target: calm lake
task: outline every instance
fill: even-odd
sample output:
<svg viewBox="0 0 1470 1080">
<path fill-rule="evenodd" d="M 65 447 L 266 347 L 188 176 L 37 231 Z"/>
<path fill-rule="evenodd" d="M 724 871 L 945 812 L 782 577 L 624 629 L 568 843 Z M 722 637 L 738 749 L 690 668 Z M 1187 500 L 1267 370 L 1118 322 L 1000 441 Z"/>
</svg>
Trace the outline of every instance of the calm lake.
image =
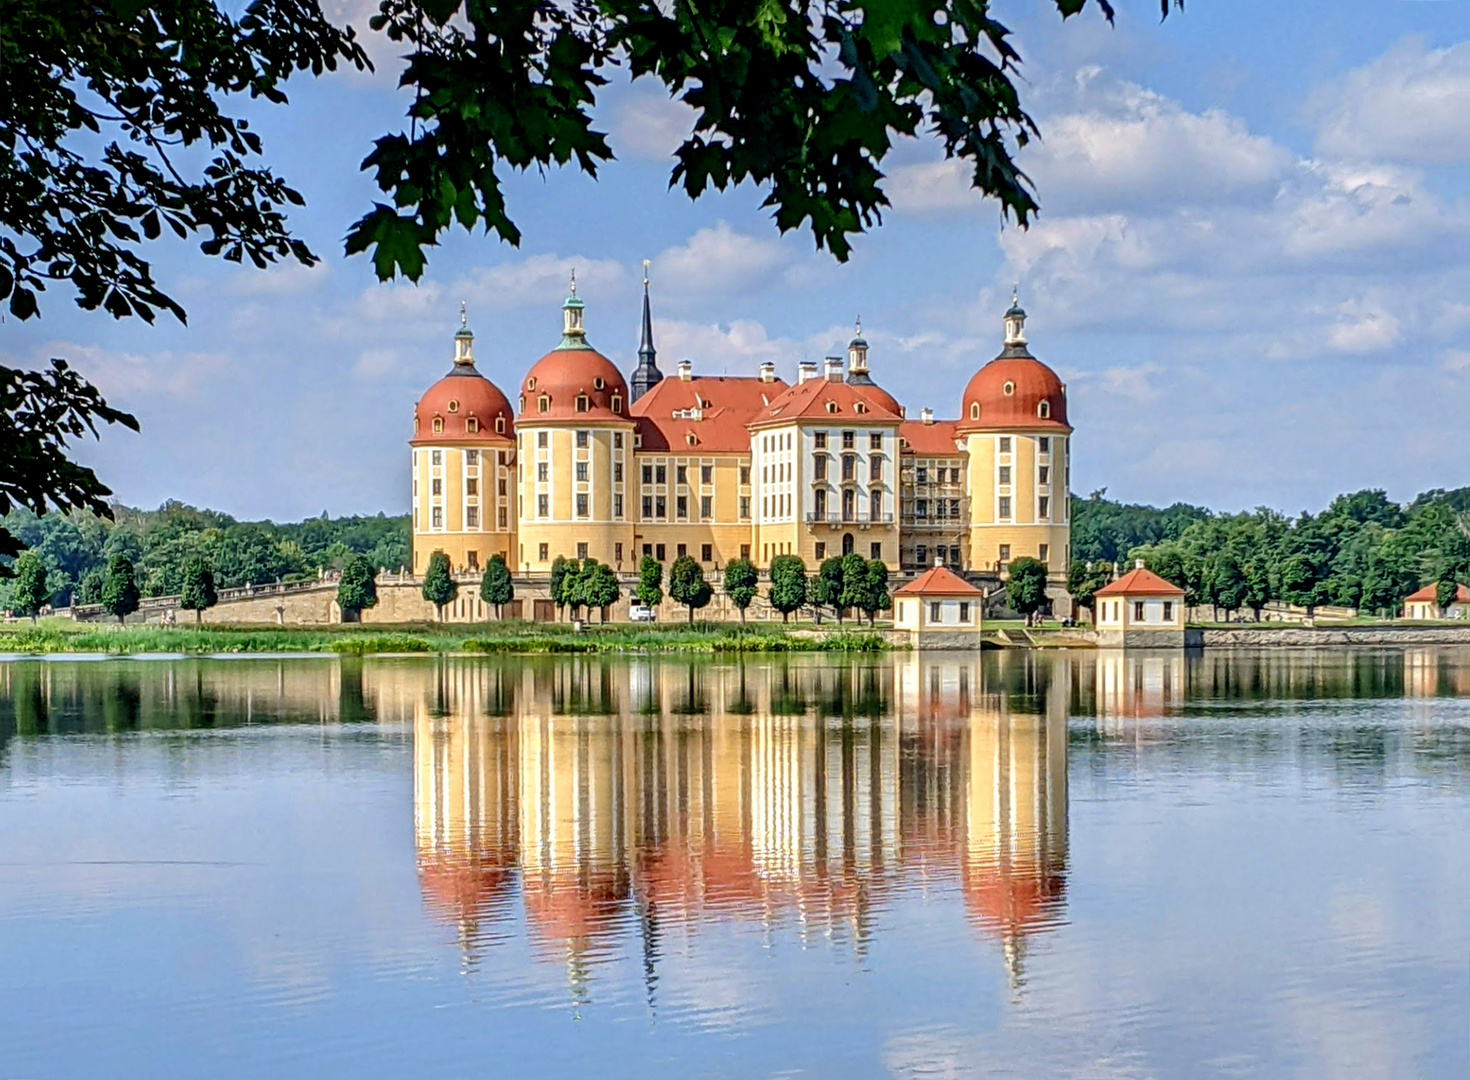
<svg viewBox="0 0 1470 1080">
<path fill-rule="evenodd" d="M 1470 1062 L 1470 649 L 1152 655 L 1089 653 L 745 659 L 405 658 L 52 659 L 0 662 L 0 1078 L 231 1077 L 1161 1077 L 1464 1078 Z"/>
</svg>

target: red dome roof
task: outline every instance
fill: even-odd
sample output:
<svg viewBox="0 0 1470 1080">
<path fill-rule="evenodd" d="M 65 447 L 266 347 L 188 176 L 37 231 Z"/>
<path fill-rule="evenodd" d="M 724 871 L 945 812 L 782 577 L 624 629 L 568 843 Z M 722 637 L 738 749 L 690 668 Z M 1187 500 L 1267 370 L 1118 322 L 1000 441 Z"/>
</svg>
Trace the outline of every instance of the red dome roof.
<svg viewBox="0 0 1470 1080">
<path fill-rule="evenodd" d="M 591 348 L 559 348 L 547 354 L 531 367 L 521 384 L 520 419 L 527 423 L 573 420 L 621 420 L 629 422 L 629 395 L 624 377 L 612 362 Z M 583 408 L 578 409 L 578 400 L 586 398 Z"/>
<path fill-rule="evenodd" d="M 431 386 L 420 399 L 415 408 L 415 430 L 412 442 L 416 444 L 481 442 L 492 443 L 513 442 L 514 414 L 506 397 L 493 383 L 478 372 L 472 364 L 458 363 L 454 370 Z"/>
<path fill-rule="evenodd" d="M 882 409 L 899 416 L 905 415 L 903 409 L 892 395 L 875 383 L 855 384 L 856 388 L 870 401 Z"/>
<path fill-rule="evenodd" d="M 1032 430 L 1070 433 L 1067 417 L 1065 386 L 1048 366 L 1029 356 L 1003 356 L 990 362 L 972 377 L 963 394 L 961 418 L 957 430 L 961 432 L 984 430 Z"/>
</svg>

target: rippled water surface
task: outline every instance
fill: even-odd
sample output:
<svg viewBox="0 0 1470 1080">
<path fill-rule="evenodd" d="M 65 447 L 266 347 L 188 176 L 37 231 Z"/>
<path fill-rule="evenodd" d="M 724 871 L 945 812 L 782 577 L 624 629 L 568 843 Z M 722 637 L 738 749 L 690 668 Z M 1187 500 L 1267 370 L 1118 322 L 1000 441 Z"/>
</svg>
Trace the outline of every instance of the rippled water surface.
<svg viewBox="0 0 1470 1080">
<path fill-rule="evenodd" d="M 775 660 L 253 659 L 0 662 L 0 1077 L 1035 1077 L 1463 1077 L 1470 1073 L 1470 650 L 1133 656 L 1099 653 Z"/>
</svg>

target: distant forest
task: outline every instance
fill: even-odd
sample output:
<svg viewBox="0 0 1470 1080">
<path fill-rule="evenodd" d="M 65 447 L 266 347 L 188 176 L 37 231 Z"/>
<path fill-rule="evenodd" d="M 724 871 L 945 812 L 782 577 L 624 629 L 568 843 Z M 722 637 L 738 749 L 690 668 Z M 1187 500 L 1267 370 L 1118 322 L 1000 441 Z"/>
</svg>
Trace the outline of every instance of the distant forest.
<svg viewBox="0 0 1470 1080">
<path fill-rule="evenodd" d="M 1401 506 L 1376 489 L 1339 496 L 1321 513 L 1290 518 L 1267 508 L 1228 515 L 1181 503 L 1161 508 L 1115 502 L 1103 491 L 1072 499 L 1073 591 L 1086 602 L 1092 591 L 1140 557 L 1157 572 L 1186 589 L 1191 603 L 1235 610 L 1279 600 L 1311 607 L 1330 605 L 1387 613 L 1396 610 L 1404 596 L 1425 584 L 1452 580 L 1470 584 L 1470 488 L 1430 491 Z M 21 510 L 9 514 L 4 523 L 45 561 L 55 606 L 91 600 L 88 593 L 112 555 L 126 555 L 134 563 L 144 596 L 176 594 L 187 560 L 200 555 L 210 564 L 221 588 L 314 577 L 322 569 L 339 569 L 351 554 L 365 554 L 379 569 L 394 571 L 409 564 L 409 516 L 316 517 L 298 523 L 244 522 L 222 513 L 171 502 L 152 512 L 118 506 L 113 523 L 85 514 L 35 516 Z M 0 580 L 0 609 L 8 606 L 7 585 Z"/>
<path fill-rule="evenodd" d="M 318 517 L 297 523 L 241 522 L 226 514 L 171 502 L 152 512 L 117 506 L 112 523 L 89 514 L 48 515 L 39 518 L 25 511 L 14 511 L 4 519 L 5 525 L 46 563 L 54 606 L 93 601 L 90 595 L 108 561 L 115 555 L 126 555 L 134 564 L 140 590 L 145 597 L 178 593 L 185 564 L 195 555 L 204 558 L 215 573 L 218 587 L 225 588 L 315 577 L 320 569 L 339 569 L 352 554 L 364 554 L 380 569 L 396 571 L 409 563 L 410 524 L 408 516 Z M 9 606 L 6 583 L 0 580 L 0 610 Z"/>
</svg>

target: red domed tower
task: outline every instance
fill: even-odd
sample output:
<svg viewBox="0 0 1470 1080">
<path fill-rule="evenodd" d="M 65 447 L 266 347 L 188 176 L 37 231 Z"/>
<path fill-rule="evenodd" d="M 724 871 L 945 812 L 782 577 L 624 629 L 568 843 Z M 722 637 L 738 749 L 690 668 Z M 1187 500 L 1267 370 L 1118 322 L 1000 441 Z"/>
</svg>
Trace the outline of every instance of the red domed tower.
<svg viewBox="0 0 1470 1080">
<path fill-rule="evenodd" d="M 493 553 L 511 560 L 514 550 L 516 513 L 513 477 L 515 468 L 514 415 L 505 394 L 475 368 L 473 341 L 462 307 L 460 328 L 456 336 L 453 369 L 429 388 L 415 405 L 412 446 L 413 506 L 412 571 L 422 575 L 432 551 L 443 550 L 456 572 L 480 570 Z"/>
<path fill-rule="evenodd" d="M 1045 562 L 1058 585 L 1057 595 L 1063 602 L 1069 545 L 1069 453 L 1072 430 L 1067 417 L 1066 387 L 1053 370 L 1030 354 L 1025 334 L 1026 315 L 1015 297 L 1004 318 L 1005 338 L 1002 352 L 973 376 L 963 393 L 961 418 L 955 429 L 968 451 L 969 565 L 982 572 L 1003 572 L 1011 560 L 1027 556 Z"/>
<path fill-rule="evenodd" d="M 621 570 L 634 558 L 631 500 L 635 424 L 629 413 L 629 393 L 623 375 L 613 363 L 589 345 L 583 321 L 585 306 L 577 294 L 575 276 L 564 309 L 563 341 L 531 367 L 521 384 L 516 425 L 520 469 L 519 494 L 520 513 L 514 568 L 522 573 L 547 574 L 557 556 L 580 559 L 593 558 Z"/>
</svg>

